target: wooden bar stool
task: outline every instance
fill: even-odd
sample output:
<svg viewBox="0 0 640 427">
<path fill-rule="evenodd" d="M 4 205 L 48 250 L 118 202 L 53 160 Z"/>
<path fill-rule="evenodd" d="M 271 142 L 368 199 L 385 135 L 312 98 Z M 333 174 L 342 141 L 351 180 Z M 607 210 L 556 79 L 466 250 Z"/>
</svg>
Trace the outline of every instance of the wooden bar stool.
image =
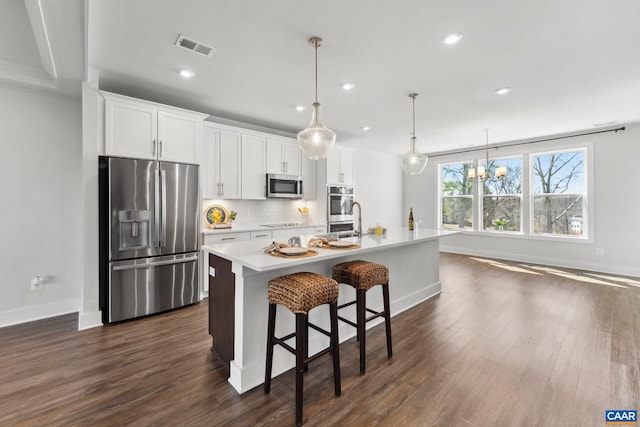
<svg viewBox="0 0 640 427">
<path fill-rule="evenodd" d="M 356 323 L 342 317 L 338 316 L 340 320 L 356 328 L 360 351 L 360 375 L 365 373 L 366 344 L 365 327 L 367 322 L 379 317 L 384 317 L 385 323 L 388 358 L 392 357 L 391 325 L 390 318 L 389 287 L 388 288 L 389 276 L 388 269 L 383 265 L 360 260 L 356 260 L 338 264 L 333 267 L 333 279 L 340 283 L 345 283 L 356 289 L 356 300 L 338 306 L 338 310 L 356 303 Z M 382 285 L 384 311 L 379 312 L 366 308 L 366 292 L 375 285 Z M 366 312 L 373 313 L 373 316 L 366 318 Z"/>
<path fill-rule="evenodd" d="M 269 281 L 268 286 L 269 311 L 268 320 L 267 354 L 264 389 L 265 395 L 270 392 L 274 345 L 278 344 L 296 356 L 296 422 L 299 427 L 302 423 L 303 393 L 303 374 L 307 369 L 308 363 L 327 353 L 332 353 L 335 395 L 340 397 L 341 391 L 337 313 L 337 304 L 339 288 L 338 283 L 333 279 L 309 272 L 301 272 L 278 277 Z M 277 304 L 283 305 L 295 314 L 296 320 L 295 332 L 286 336 L 279 338 L 275 336 L 275 324 Z M 313 324 L 308 321 L 308 311 L 322 304 L 329 304 L 330 312 L 330 333 L 323 329 Z M 330 338 L 329 347 L 308 358 L 308 330 L 309 326 Z M 295 349 L 284 342 L 295 337 L 296 347 Z"/>
</svg>

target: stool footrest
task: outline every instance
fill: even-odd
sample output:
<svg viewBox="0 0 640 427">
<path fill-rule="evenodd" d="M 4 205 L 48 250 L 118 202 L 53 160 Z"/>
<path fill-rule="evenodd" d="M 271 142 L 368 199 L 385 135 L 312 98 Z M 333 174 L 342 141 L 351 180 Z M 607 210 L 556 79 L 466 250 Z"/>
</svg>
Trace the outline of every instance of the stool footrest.
<svg viewBox="0 0 640 427">
<path fill-rule="evenodd" d="M 331 352 L 332 352 L 333 348 L 334 347 L 330 346 L 304 360 L 304 365 L 306 365 L 311 362 L 320 357 Z"/>
<path fill-rule="evenodd" d="M 308 321 L 308 326 L 323 334 L 328 337 L 331 337 L 331 334 L 327 331 L 321 328 L 316 325 L 309 322 Z"/>
<path fill-rule="evenodd" d="M 338 319 L 352 326 L 357 328 L 357 324 L 347 319 L 340 316 L 338 316 Z"/>
<path fill-rule="evenodd" d="M 353 301 L 346 303 L 343 304 L 338 306 L 338 307 L 336 308 L 341 309 L 348 306 L 355 304 L 356 304 L 356 300 L 353 300 Z"/>
<path fill-rule="evenodd" d="M 273 343 L 275 344 L 279 344 L 281 346 L 285 349 L 293 354 L 296 354 L 296 350 L 285 342 L 285 340 L 274 337 L 273 339 Z"/>
<path fill-rule="evenodd" d="M 384 317 L 385 313 L 383 312 L 376 312 L 372 310 L 366 310 L 370 312 L 375 314 L 374 315 L 367 318 L 366 319 L 365 321 L 367 322 L 376 318 L 380 317 Z"/>
</svg>

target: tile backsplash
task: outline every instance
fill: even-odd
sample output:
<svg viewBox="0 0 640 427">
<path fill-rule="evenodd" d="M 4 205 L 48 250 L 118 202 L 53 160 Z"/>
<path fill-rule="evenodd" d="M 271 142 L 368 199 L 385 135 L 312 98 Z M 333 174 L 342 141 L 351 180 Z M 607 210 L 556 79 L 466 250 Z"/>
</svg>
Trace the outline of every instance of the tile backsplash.
<svg viewBox="0 0 640 427">
<path fill-rule="evenodd" d="M 326 216 L 325 207 L 320 205 L 317 201 L 313 200 L 306 201 L 302 200 L 271 199 L 263 200 L 232 200 L 204 199 L 202 205 L 203 212 L 211 205 L 221 205 L 228 211 L 234 210 L 238 213 L 234 224 L 238 226 L 251 226 L 263 224 L 268 224 L 290 222 L 316 224 L 326 223 Z M 302 207 L 306 207 L 310 210 L 308 215 L 303 215 L 297 210 Z M 205 225 L 203 217 L 203 227 Z"/>
</svg>

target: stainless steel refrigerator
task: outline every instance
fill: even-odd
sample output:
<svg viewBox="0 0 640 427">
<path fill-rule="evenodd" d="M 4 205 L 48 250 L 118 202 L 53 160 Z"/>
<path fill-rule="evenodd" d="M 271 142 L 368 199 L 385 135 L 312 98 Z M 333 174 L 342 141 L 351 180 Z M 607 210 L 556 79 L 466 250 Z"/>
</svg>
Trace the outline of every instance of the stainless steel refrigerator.
<svg viewBox="0 0 640 427">
<path fill-rule="evenodd" d="M 199 298 L 198 273 L 198 223 L 199 214 L 198 165 L 107 157 L 99 157 L 100 219 L 100 304 L 104 324 L 116 322 L 172 309 L 197 302 Z"/>
</svg>

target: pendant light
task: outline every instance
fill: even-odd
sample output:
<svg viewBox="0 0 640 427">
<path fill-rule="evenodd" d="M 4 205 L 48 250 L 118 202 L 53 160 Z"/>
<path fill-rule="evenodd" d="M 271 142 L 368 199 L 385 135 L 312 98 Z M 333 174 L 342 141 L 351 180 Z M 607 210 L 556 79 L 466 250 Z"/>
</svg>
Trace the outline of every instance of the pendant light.
<svg viewBox="0 0 640 427">
<path fill-rule="evenodd" d="M 428 159 L 426 155 L 416 152 L 415 143 L 416 145 L 415 126 L 415 99 L 419 95 L 416 93 L 409 94 L 413 101 L 413 127 L 412 136 L 410 140 L 410 151 L 401 157 L 401 167 L 406 174 L 413 175 L 418 175 L 423 171 L 427 163 Z"/>
<path fill-rule="evenodd" d="M 309 44 L 315 48 L 315 101 L 313 107 L 312 119 L 308 127 L 297 134 L 297 138 L 301 149 L 308 158 L 313 160 L 317 160 L 326 158 L 331 150 L 335 142 L 336 134 L 325 126 L 321 118 L 320 109 L 320 105 L 318 102 L 318 80 L 317 53 L 318 47 L 322 46 L 322 39 L 318 37 L 313 37 L 309 40 Z"/>
</svg>

